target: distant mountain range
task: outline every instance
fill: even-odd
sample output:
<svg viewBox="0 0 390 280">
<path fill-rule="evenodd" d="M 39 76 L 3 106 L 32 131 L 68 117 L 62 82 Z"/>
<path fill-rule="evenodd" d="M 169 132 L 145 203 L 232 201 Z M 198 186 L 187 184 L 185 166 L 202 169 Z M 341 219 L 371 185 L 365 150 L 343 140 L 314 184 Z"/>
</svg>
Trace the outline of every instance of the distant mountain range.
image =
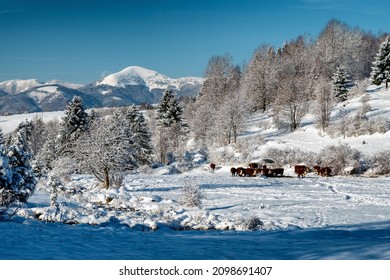
<svg viewBox="0 0 390 280">
<path fill-rule="evenodd" d="M 144 103 L 151 104 L 159 102 L 164 91 L 168 88 L 172 89 L 178 96 L 189 96 L 196 95 L 199 91 L 204 80 L 198 77 L 170 78 L 155 71 L 146 69 L 138 66 L 131 66 L 90 84 L 84 85 L 55 80 L 44 83 L 34 79 L 24 80 L 13 80 L 0 82 L 0 115 L 8 115 L 31 112 L 52 111 L 63 110 L 68 102 L 76 95 L 81 96 L 83 100 L 83 104 L 87 108 L 104 107 L 112 107 Z"/>
</svg>

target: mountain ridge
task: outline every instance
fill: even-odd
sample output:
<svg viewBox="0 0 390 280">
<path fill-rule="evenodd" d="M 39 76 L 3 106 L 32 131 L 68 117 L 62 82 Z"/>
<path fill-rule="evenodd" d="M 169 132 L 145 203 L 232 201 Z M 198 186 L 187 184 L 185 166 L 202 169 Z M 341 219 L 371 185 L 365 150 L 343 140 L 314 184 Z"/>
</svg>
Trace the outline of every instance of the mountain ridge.
<svg viewBox="0 0 390 280">
<path fill-rule="evenodd" d="M 190 96 L 198 93 L 203 82 L 203 78 L 194 77 L 171 78 L 158 72 L 138 66 L 130 66 L 89 84 L 84 85 L 58 80 L 53 80 L 46 82 L 42 82 L 36 79 L 17 79 L 0 82 L 0 115 L 18 114 L 29 112 L 52 111 L 63 110 L 64 106 L 69 102 L 74 95 L 78 95 L 82 97 L 86 108 L 110 106 L 112 107 L 146 103 L 157 103 L 166 89 L 171 89 L 179 96 Z"/>
</svg>

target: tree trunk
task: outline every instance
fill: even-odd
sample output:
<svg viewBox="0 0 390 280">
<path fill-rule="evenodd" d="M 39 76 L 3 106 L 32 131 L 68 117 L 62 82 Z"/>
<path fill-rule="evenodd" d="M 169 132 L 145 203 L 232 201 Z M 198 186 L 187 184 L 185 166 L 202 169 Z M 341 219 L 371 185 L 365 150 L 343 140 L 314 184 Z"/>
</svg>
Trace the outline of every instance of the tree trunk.
<svg viewBox="0 0 390 280">
<path fill-rule="evenodd" d="M 107 189 L 108 190 L 110 185 L 109 174 L 109 170 L 108 168 L 104 168 L 104 183 L 105 189 Z"/>
</svg>

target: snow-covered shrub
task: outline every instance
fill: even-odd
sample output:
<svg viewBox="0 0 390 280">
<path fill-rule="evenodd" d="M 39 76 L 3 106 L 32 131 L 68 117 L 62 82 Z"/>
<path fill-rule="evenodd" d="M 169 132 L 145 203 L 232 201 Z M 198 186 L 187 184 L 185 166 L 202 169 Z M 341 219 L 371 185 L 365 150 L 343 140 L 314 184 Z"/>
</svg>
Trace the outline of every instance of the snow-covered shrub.
<svg viewBox="0 0 390 280">
<path fill-rule="evenodd" d="M 141 165 L 138 169 L 138 170 L 141 174 L 145 174 L 149 175 L 153 174 L 153 168 L 151 166 L 147 165 Z"/>
<path fill-rule="evenodd" d="M 332 168 L 332 174 L 337 175 L 347 175 L 358 174 L 362 172 L 362 163 L 361 158 L 363 157 L 361 152 L 359 150 L 352 148 L 347 144 L 341 144 L 337 145 L 333 145 L 327 146 L 319 152 L 317 159 L 317 164 L 324 166 L 328 166 Z"/>
<path fill-rule="evenodd" d="M 264 144 L 264 140 L 265 139 L 260 136 L 255 136 L 257 137 L 251 137 L 239 138 L 237 141 L 236 146 L 237 150 L 240 154 L 240 161 L 243 162 L 249 162 L 252 160 L 253 154 L 256 149 L 263 144 Z"/>
<path fill-rule="evenodd" d="M 116 172 L 111 174 L 110 179 L 113 183 L 114 186 L 118 188 L 122 186 L 126 175 L 126 172 Z"/>
<path fill-rule="evenodd" d="M 238 227 L 238 229 L 245 230 L 256 230 L 260 229 L 263 225 L 263 223 L 258 217 L 254 216 L 247 219 L 244 219 Z"/>
<path fill-rule="evenodd" d="M 369 165 L 371 168 L 371 174 L 374 175 L 385 175 L 390 174 L 390 150 L 384 150 L 373 155 L 369 160 Z"/>
<path fill-rule="evenodd" d="M 52 163 L 52 169 L 50 173 L 56 176 L 57 177 L 61 178 L 66 181 L 70 181 L 72 175 L 76 172 L 77 168 L 77 163 L 75 159 L 70 157 L 60 157 L 59 159 Z"/>
<path fill-rule="evenodd" d="M 50 189 L 50 206 L 53 207 L 58 207 L 57 199 L 58 197 L 58 189 L 63 185 L 59 177 L 52 175 L 53 176 L 49 176 L 49 181 L 48 179 L 47 185 Z"/>
<path fill-rule="evenodd" d="M 312 152 L 308 152 L 298 149 L 284 148 L 286 149 L 274 148 L 270 148 L 266 150 L 266 151 L 263 155 L 263 157 L 272 159 L 275 161 L 275 165 L 280 166 L 290 165 L 291 166 L 300 163 L 304 163 L 310 166 L 315 162 L 316 154 Z"/>
<path fill-rule="evenodd" d="M 181 193 L 180 199 L 180 203 L 182 206 L 191 207 L 199 207 L 199 209 L 202 205 L 202 201 L 205 197 L 204 193 L 200 190 L 199 185 L 195 182 L 188 181 L 184 181 L 183 183 L 183 187 Z"/>
<path fill-rule="evenodd" d="M 228 145 L 230 146 L 226 146 L 219 148 L 215 147 L 217 148 L 210 149 L 209 158 L 210 162 L 218 163 L 226 165 L 233 164 L 234 162 L 241 161 L 241 157 L 239 157 L 238 153 L 236 150 L 235 145 Z"/>
</svg>

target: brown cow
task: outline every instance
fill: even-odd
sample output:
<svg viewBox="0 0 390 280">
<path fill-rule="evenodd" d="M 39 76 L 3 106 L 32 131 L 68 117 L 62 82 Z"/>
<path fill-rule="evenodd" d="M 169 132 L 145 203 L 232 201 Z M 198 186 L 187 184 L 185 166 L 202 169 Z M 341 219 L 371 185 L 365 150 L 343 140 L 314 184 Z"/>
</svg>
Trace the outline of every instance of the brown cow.
<svg viewBox="0 0 390 280">
<path fill-rule="evenodd" d="M 244 168 L 242 167 L 238 167 L 236 170 L 236 174 L 241 177 L 244 176 Z"/>
<path fill-rule="evenodd" d="M 307 167 L 304 165 L 295 165 L 294 170 L 298 177 L 298 178 L 302 178 L 306 176 L 307 172 Z"/>
<path fill-rule="evenodd" d="M 329 177 L 331 174 L 331 168 L 329 167 L 321 167 L 317 165 L 316 166 L 312 167 L 316 170 L 317 174 L 323 177 Z"/>
<path fill-rule="evenodd" d="M 274 175 L 274 177 L 278 175 L 283 176 L 284 170 L 283 168 L 273 168 L 275 169 L 271 169 L 270 173 L 271 173 L 273 177 Z"/>
<path fill-rule="evenodd" d="M 326 177 L 332 176 L 331 175 L 331 168 L 329 167 L 322 167 L 320 171 L 321 175 L 321 176 Z"/>
<path fill-rule="evenodd" d="M 312 168 L 318 173 L 316 174 L 321 175 L 321 167 L 319 165 L 316 165 Z"/>
<path fill-rule="evenodd" d="M 231 167 L 230 171 L 232 175 L 232 177 L 236 176 L 237 174 L 237 169 L 235 167 Z"/>
<path fill-rule="evenodd" d="M 247 168 L 246 171 L 246 176 L 251 177 L 255 177 L 256 175 L 256 169 L 254 168 Z"/>
</svg>

